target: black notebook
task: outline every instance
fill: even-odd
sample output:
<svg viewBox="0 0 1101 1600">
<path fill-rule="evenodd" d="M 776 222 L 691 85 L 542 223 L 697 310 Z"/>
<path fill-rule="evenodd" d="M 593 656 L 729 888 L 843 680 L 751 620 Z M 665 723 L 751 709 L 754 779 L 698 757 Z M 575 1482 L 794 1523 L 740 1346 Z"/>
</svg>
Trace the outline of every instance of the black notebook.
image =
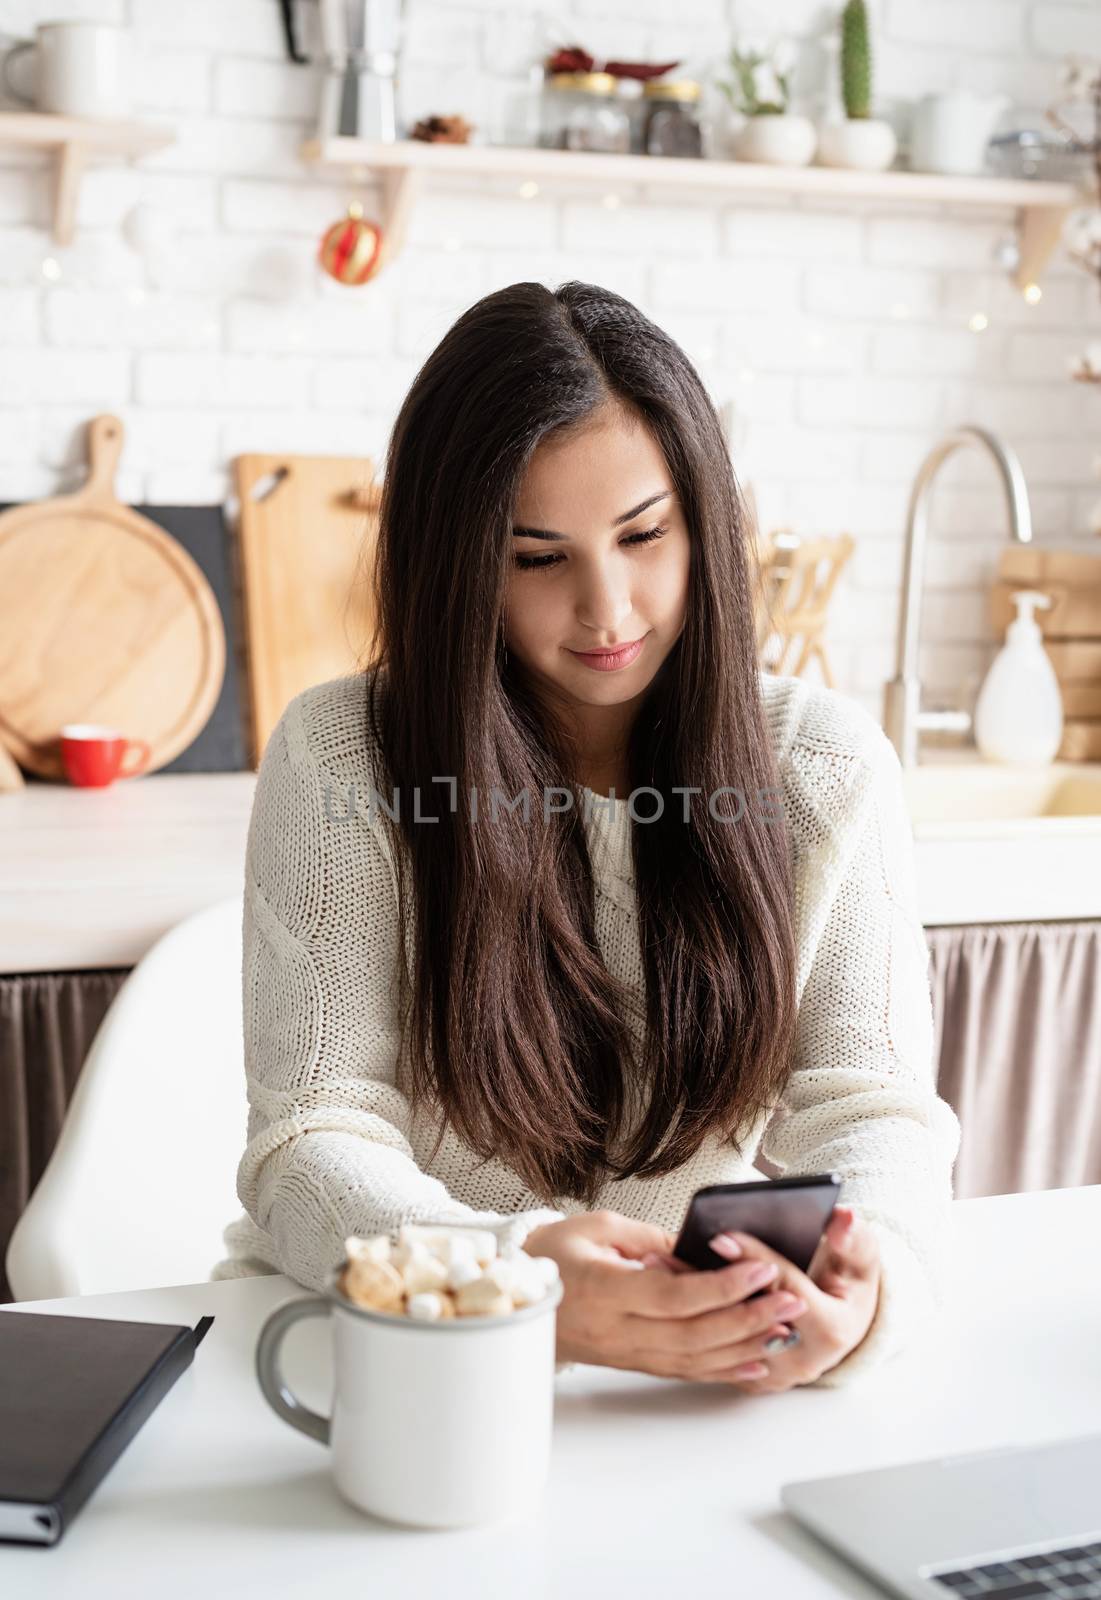
<svg viewBox="0 0 1101 1600">
<path fill-rule="evenodd" d="M 0 1310 L 0 1541 L 52 1545 L 58 1542 L 69 1523 L 189 1363 L 214 1318 L 202 1317 L 194 1327 Z"/>
</svg>

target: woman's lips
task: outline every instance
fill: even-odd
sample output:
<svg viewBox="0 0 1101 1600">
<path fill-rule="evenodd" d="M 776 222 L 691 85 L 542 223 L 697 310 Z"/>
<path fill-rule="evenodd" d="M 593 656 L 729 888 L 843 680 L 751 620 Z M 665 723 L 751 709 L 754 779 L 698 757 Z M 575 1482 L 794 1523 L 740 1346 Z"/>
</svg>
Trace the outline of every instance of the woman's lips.
<svg viewBox="0 0 1101 1600">
<path fill-rule="evenodd" d="M 627 666 L 637 658 L 643 645 L 645 636 L 613 652 L 583 652 L 571 651 L 579 661 L 598 671 L 615 671 Z"/>
</svg>

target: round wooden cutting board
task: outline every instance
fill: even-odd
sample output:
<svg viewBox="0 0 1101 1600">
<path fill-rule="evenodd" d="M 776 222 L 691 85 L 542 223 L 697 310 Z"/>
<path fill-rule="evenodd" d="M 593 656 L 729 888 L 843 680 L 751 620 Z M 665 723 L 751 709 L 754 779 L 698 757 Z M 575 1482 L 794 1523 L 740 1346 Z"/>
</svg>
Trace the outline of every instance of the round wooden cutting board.
<svg viewBox="0 0 1101 1600">
<path fill-rule="evenodd" d="M 204 574 L 184 548 L 150 520 L 119 503 L 112 487 L 124 439 L 120 419 L 101 415 L 88 424 L 90 474 L 79 492 L 0 513 L 0 741 L 24 768 L 46 778 L 64 778 L 59 741 L 60 727 L 71 722 L 106 724 L 150 744 L 152 753 L 145 772 L 164 766 L 191 743 L 211 716 L 225 673 L 225 632 L 217 600 Z"/>
</svg>

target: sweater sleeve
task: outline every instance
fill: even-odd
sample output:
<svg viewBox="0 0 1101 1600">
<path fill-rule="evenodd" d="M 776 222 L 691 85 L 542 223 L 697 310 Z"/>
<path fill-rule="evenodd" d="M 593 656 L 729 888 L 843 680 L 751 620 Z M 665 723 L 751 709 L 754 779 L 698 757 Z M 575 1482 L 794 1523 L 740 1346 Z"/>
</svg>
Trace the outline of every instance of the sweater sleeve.
<svg viewBox="0 0 1101 1600">
<path fill-rule="evenodd" d="M 809 1386 L 840 1387 L 909 1346 L 917 1346 L 930 1320 L 944 1310 L 952 1194 L 952 1170 L 960 1139 L 959 1119 L 935 1089 L 933 1013 L 928 971 L 930 956 L 918 910 L 913 843 L 897 752 L 878 728 L 872 758 L 874 773 L 852 857 L 836 894 L 810 969 L 798 1014 L 793 1068 L 780 1109 L 765 1133 L 760 1150 L 785 1176 L 835 1170 L 843 1180 L 840 1201 L 871 1225 L 880 1246 L 881 1272 L 877 1311 L 862 1342 Z"/>
<path fill-rule="evenodd" d="M 391 1231 L 404 1221 L 462 1222 L 495 1230 L 502 1252 L 517 1249 L 534 1226 L 563 1218 L 561 1212 L 542 1209 L 512 1213 L 473 1209 L 450 1194 L 442 1182 L 418 1168 L 410 1142 L 411 1106 L 396 1084 L 401 1019 L 391 997 L 398 980 L 399 938 L 395 882 L 390 863 L 363 808 L 348 816 L 347 795 L 330 780 L 306 743 L 301 695 L 289 705 L 266 745 L 257 781 L 247 843 L 243 922 L 243 1027 L 249 1109 L 246 1147 L 238 1168 L 236 1189 L 272 1267 L 317 1291 L 342 1255 L 345 1237 Z"/>
</svg>

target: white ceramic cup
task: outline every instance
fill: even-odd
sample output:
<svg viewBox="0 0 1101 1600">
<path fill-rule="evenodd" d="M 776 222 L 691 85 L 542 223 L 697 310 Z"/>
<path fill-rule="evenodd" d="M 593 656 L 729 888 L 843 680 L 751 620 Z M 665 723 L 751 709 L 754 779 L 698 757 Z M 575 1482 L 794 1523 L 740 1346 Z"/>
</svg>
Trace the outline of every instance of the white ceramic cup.
<svg viewBox="0 0 1101 1600">
<path fill-rule="evenodd" d="M 7 53 L 3 65 L 3 82 L 9 93 L 44 112 L 94 119 L 112 119 L 126 116 L 132 108 L 132 68 L 129 30 L 121 26 L 81 21 L 65 21 L 38 25 L 35 39 L 17 45 Z M 18 58 L 33 53 L 33 94 L 24 93 L 11 79 L 11 70 Z"/>
<path fill-rule="evenodd" d="M 336 1288 L 339 1266 L 329 1274 L 323 1294 L 286 1302 L 267 1317 L 256 1347 L 256 1370 L 261 1390 L 276 1413 L 294 1427 L 329 1447 L 337 1491 L 353 1506 L 389 1521 L 420 1527 L 453 1528 L 499 1521 L 528 1513 L 538 1504 L 549 1474 L 554 1405 L 556 1310 L 564 1292 L 561 1280 L 554 1283 L 543 1300 L 503 1316 L 463 1317 L 435 1323 L 356 1307 Z M 283 1336 L 296 1321 L 311 1316 L 332 1316 L 333 1348 L 333 1416 L 325 1417 L 305 1406 L 287 1387 L 278 1359 Z"/>
</svg>

